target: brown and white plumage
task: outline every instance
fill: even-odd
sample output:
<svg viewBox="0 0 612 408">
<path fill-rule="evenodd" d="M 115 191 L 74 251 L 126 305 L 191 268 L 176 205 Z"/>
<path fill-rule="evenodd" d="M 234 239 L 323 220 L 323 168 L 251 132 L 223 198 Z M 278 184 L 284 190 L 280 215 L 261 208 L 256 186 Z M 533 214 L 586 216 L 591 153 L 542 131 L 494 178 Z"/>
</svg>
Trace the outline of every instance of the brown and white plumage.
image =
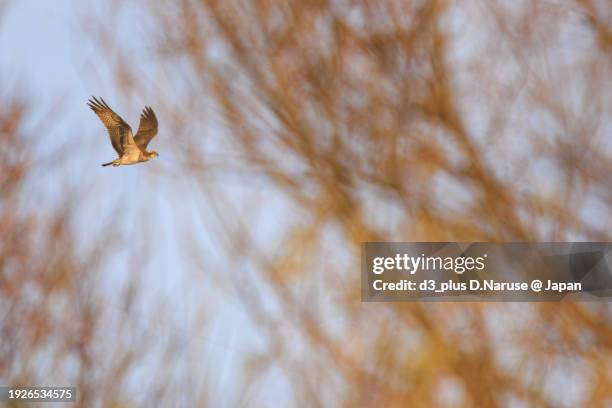
<svg viewBox="0 0 612 408">
<path fill-rule="evenodd" d="M 102 98 L 98 99 L 93 97 L 88 101 L 88 105 L 101 120 L 107 130 L 113 147 L 119 156 L 119 158 L 111 162 L 102 164 L 102 166 L 112 165 L 115 166 L 133 164 L 150 160 L 150 159 L 159 155 L 155 151 L 147 152 L 146 149 L 149 143 L 157 133 L 158 127 L 158 122 L 155 113 L 150 107 L 146 106 L 141 115 L 138 130 L 135 136 L 133 136 L 131 127 L 117 114 L 112 110 Z"/>
<path fill-rule="evenodd" d="M 140 117 L 140 121 L 137 133 L 134 139 L 139 148 L 144 151 L 149 143 L 157 133 L 158 127 L 158 122 L 154 112 L 151 107 L 145 106 L 144 110 Z"/>
</svg>

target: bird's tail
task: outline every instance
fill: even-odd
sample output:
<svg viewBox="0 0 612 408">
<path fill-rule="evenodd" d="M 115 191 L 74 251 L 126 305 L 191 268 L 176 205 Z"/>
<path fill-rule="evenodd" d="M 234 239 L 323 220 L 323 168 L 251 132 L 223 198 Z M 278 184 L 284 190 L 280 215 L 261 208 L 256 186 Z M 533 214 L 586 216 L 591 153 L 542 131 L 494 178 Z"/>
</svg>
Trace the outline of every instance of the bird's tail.
<svg viewBox="0 0 612 408">
<path fill-rule="evenodd" d="M 108 166 L 114 163 L 113 162 L 112 160 L 111 162 L 101 164 L 103 165 L 101 166 Z"/>
</svg>

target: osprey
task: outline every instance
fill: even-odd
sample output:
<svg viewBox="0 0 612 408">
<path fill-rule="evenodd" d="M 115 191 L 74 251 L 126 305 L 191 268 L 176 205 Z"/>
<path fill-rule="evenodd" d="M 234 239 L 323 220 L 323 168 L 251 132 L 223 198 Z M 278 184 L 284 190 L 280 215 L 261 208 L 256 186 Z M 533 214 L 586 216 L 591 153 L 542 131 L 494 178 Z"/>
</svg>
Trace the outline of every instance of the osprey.
<svg viewBox="0 0 612 408">
<path fill-rule="evenodd" d="M 157 133 L 158 127 L 158 122 L 154 112 L 150 107 L 146 105 L 140 117 L 140 121 L 137 133 L 133 136 L 131 127 L 118 115 L 110 108 L 102 98 L 98 99 L 94 97 L 88 100 L 88 105 L 100 119 L 108 131 L 112 146 L 120 157 L 108 163 L 101 164 L 105 166 L 111 165 L 116 166 L 134 164 L 141 162 L 145 162 L 159 155 L 154 151 L 146 152 L 146 147 Z"/>
</svg>

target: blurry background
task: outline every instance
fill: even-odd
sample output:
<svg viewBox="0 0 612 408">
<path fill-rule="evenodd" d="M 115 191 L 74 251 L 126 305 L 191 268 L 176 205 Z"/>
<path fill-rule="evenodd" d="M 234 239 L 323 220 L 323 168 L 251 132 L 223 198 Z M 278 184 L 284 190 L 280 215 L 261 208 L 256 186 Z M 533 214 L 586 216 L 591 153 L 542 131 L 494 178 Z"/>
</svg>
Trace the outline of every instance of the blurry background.
<svg viewBox="0 0 612 408">
<path fill-rule="evenodd" d="M 4 1 L 0 0 L 0 383 L 4 385 L 76 385 L 81 407 L 181 406 L 441 406 L 575 407 L 612 405 L 612 311 L 608 303 L 360 303 L 360 243 L 368 241 L 611 241 L 612 229 L 612 6 L 608 0 L 510 1 L 391 0 L 281 1 Z M 116 168 L 99 167 L 115 157 L 104 127 L 85 104 L 90 95 L 100 96 L 136 130 L 143 105 L 153 106 L 161 127 L 151 146 L 161 156 L 146 164 Z"/>
</svg>

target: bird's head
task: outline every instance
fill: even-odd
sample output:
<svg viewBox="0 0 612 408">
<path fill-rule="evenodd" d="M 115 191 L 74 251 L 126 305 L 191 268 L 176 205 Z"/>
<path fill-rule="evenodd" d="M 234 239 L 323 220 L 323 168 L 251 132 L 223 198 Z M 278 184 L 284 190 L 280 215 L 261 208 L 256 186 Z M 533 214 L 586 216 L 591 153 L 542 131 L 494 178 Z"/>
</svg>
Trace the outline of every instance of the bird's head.
<svg viewBox="0 0 612 408">
<path fill-rule="evenodd" d="M 155 151 L 151 151 L 150 153 L 149 151 L 149 156 L 150 158 L 157 157 L 160 155 Z"/>
</svg>

